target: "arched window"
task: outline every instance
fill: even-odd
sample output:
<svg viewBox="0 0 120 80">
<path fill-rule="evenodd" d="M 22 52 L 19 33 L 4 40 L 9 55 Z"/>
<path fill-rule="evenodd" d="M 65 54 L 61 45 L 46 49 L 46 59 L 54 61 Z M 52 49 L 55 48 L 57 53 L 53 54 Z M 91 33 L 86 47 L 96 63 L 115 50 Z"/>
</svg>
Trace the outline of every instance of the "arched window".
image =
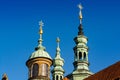
<svg viewBox="0 0 120 80">
<path fill-rule="evenodd" d="M 56 80 L 58 80 L 58 74 L 56 77 Z"/>
<path fill-rule="evenodd" d="M 60 76 L 60 80 L 62 80 L 62 76 Z"/>
<path fill-rule="evenodd" d="M 84 51 L 84 59 L 86 59 L 86 53 Z"/>
<path fill-rule="evenodd" d="M 32 75 L 33 77 L 37 77 L 39 72 L 39 66 L 36 62 L 34 65 L 33 63 Z"/>
<path fill-rule="evenodd" d="M 82 52 L 79 52 L 79 58 L 81 61 L 82 57 Z"/>
<path fill-rule="evenodd" d="M 48 76 L 48 65 L 46 64 L 41 64 L 41 71 L 42 69 L 41 74 L 43 76 Z"/>
</svg>

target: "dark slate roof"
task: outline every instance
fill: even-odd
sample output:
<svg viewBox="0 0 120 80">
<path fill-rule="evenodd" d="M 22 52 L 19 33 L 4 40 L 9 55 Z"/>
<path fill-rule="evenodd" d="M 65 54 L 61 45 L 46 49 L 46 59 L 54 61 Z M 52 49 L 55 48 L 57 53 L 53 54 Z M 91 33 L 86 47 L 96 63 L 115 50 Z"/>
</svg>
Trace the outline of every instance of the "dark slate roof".
<svg viewBox="0 0 120 80">
<path fill-rule="evenodd" d="M 85 79 L 83 80 L 120 80 L 120 61 L 116 63 L 98 72 L 92 75 Z"/>
</svg>

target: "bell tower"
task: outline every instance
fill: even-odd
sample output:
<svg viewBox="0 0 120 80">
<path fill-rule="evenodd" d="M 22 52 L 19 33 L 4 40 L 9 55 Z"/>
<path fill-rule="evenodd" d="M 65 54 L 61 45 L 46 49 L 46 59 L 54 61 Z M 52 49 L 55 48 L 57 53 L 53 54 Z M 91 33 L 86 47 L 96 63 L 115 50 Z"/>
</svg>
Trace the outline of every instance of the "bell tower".
<svg viewBox="0 0 120 80">
<path fill-rule="evenodd" d="M 63 67 L 64 63 L 64 59 L 62 58 L 61 57 L 59 44 L 60 40 L 58 37 L 56 41 L 57 42 L 56 55 L 55 59 L 53 59 L 53 65 L 54 67 L 52 71 L 51 70 L 53 79 L 51 80 L 63 80 L 64 75 L 64 71 Z"/>
<path fill-rule="evenodd" d="M 74 38 L 74 40 L 76 44 L 77 45 L 73 48 L 74 52 L 74 60 L 73 64 L 74 66 L 74 70 L 72 74 L 73 74 L 73 80 L 82 80 L 87 77 L 93 74 L 89 71 L 88 65 L 89 67 L 88 56 L 88 48 L 87 44 L 88 38 L 84 35 L 82 23 L 83 16 L 82 15 L 82 10 L 83 8 L 81 4 L 78 5 L 78 6 L 80 10 L 79 14 L 80 24 L 78 28 L 79 30 L 77 37 Z"/>
<path fill-rule="evenodd" d="M 28 80 L 50 80 L 50 67 L 52 64 L 52 59 L 48 53 L 47 54 L 46 50 L 44 46 L 42 46 L 42 40 L 43 42 L 42 38 L 43 30 L 42 31 L 43 22 L 41 21 L 39 22 L 40 28 L 39 32 L 40 36 L 40 39 L 38 41 L 39 44 L 38 45 L 35 49 L 35 53 L 34 51 L 29 58 L 26 63 L 27 66 L 29 71 L 29 75 Z"/>
<path fill-rule="evenodd" d="M 74 68 L 73 72 L 69 75 L 67 77 L 71 80 L 82 80 L 87 77 L 91 75 L 92 75 L 92 74 L 89 69 L 88 54 L 88 48 L 87 44 L 88 38 L 84 35 L 82 23 L 83 16 L 82 15 L 82 10 L 83 8 L 81 4 L 78 5 L 78 6 L 80 10 L 79 15 L 80 23 L 78 28 L 79 32 L 78 30 L 78 34 L 74 39 L 74 40 L 76 44 L 77 45 L 73 48 L 74 52 L 74 60 L 73 64 Z"/>
<path fill-rule="evenodd" d="M 82 5 L 81 4 L 77 6 L 80 8 L 79 16 L 80 20 L 80 24 L 78 28 L 79 30 L 77 37 L 74 38 L 74 40 L 76 44 L 77 45 L 73 48 L 74 52 L 74 63 L 73 63 L 75 71 L 76 70 L 80 70 L 84 68 L 84 69 L 88 70 L 88 63 L 89 65 L 88 60 L 88 48 L 87 43 L 88 39 L 84 34 L 82 24 L 82 17 L 83 19 L 82 14 Z"/>
</svg>

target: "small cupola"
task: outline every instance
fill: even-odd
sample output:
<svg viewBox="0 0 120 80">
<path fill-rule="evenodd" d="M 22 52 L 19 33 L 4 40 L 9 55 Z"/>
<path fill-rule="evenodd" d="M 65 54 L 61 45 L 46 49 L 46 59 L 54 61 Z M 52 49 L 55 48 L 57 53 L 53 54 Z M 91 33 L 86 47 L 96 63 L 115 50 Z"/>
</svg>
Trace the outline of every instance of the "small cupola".
<svg viewBox="0 0 120 80">
<path fill-rule="evenodd" d="M 42 45 L 43 39 L 42 40 L 43 28 L 42 30 L 43 25 L 44 25 L 42 21 L 39 22 L 40 28 L 39 32 L 40 36 L 40 39 L 38 41 L 38 45 L 35 49 L 35 50 L 30 56 L 26 63 L 27 66 L 29 71 L 29 75 L 28 80 L 50 80 L 50 68 L 52 64 L 52 59 L 49 54 L 46 50 L 44 46 Z"/>
<path fill-rule="evenodd" d="M 59 43 L 60 43 L 60 39 L 58 37 L 56 41 L 57 42 L 56 55 L 54 59 L 53 60 L 53 65 L 54 67 L 52 71 L 50 72 L 52 72 L 53 80 L 62 80 L 64 76 L 64 71 L 63 67 L 64 63 L 64 59 L 62 58 L 61 57 Z"/>
</svg>

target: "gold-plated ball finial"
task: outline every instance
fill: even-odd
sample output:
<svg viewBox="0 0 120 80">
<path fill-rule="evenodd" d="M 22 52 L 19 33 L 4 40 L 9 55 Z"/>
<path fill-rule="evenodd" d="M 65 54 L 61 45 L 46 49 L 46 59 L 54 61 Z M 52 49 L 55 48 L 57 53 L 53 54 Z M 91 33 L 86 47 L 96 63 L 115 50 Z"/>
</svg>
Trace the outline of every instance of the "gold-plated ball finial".
<svg viewBox="0 0 120 80">
<path fill-rule="evenodd" d="M 38 40 L 40 47 L 42 44 L 42 40 L 43 42 L 42 37 L 43 31 L 42 26 L 43 28 L 44 24 L 42 21 L 42 19 L 39 23 L 40 28 L 39 31 L 40 37 L 39 42 Z"/>
<path fill-rule="evenodd" d="M 44 22 L 43 24 L 42 19 L 39 23 L 40 28 L 39 33 L 39 34 L 43 34 L 43 32 L 42 27 L 44 26 Z"/>
</svg>

